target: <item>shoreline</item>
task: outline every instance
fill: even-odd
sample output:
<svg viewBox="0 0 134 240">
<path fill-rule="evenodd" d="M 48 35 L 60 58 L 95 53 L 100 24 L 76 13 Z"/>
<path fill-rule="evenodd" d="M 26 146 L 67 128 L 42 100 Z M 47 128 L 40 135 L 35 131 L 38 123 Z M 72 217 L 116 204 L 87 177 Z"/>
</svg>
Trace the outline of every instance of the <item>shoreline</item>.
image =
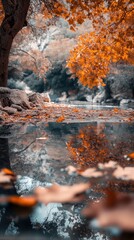
<svg viewBox="0 0 134 240">
<path fill-rule="evenodd" d="M 4 112 L 0 115 L 0 117 L 3 119 L 0 121 L 0 125 L 10 124 L 23 123 L 27 122 L 32 123 L 36 123 L 43 122 L 44 120 L 45 123 L 50 122 L 62 122 L 66 123 L 77 122 L 97 122 L 95 121 L 104 122 L 134 122 L 134 109 L 125 109 L 114 107 L 110 109 L 106 108 L 107 109 L 90 109 L 74 106 L 67 105 L 65 104 L 49 103 L 45 103 L 44 107 L 43 108 L 39 107 L 38 108 L 36 107 L 9 115 L 8 113 Z"/>
</svg>

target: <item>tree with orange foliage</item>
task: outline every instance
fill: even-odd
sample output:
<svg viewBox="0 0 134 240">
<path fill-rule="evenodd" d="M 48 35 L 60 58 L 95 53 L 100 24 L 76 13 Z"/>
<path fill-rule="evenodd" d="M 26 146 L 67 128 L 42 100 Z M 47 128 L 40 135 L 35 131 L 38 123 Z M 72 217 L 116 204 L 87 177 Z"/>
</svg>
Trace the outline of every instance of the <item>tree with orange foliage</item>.
<svg viewBox="0 0 134 240">
<path fill-rule="evenodd" d="M 7 87 L 8 58 L 13 40 L 16 35 L 23 27 L 27 25 L 27 22 L 30 15 L 43 10 L 45 18 L 61 17 L 67 20 L 72 30 L 76 30 L 77 24 L 82 24 L 87 19 L 91 20 L 94 28 L 94 32 L 85 34 L 86 35 L 80 37 L 77 47 L 72 51 L 70 59 L 68 62 L 68 66 L 71 70 L 80 80 L 86 86 L 92 87 L 102 83 L 102 78 L 104 78 L 109 69 L 109 64 L 112 61 L 118 61 L 119 59 L 128 60 L 128 56 L 133 46 L 133 17 L 132 19 L 133 11 L 133 0 L 118 0 L 114 1 L 108 0 L 38 0 L 35 1 L 31 0 L 0 0 L 0 9 L 1 17 L 0 21 L 2 21 L 0 28 L 0 86 Z"/>
<path fill-rule="evenodd" d="M 131 64 L 134 64 L 134 59 L 133 55 L 134 51 L 134 0 L 118 0 L 114 1 L 100 1 L 102 4 L 94 6 L 92 14 L 92 22 L 94 31 L 85 34 L 79 37 L 77 45 L 72 51 L 69 59 L 67 65 L 75 76 L 79 78 L 80 82 L 85 86 L 92 88 L 95 86 L 105 85 L 103 81 L 110 69 L 110 64 L 122 60 Z"/>
</svg>

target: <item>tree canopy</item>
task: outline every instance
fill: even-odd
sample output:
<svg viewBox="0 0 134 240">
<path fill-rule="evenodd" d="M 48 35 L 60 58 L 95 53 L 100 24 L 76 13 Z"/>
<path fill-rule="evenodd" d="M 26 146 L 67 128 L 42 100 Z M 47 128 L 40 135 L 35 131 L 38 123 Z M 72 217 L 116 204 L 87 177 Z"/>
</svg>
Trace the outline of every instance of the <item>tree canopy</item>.
<svg viewBox="0 0 134 240">
<path fill-rule="evenodd" d="M 71 52 L 67 65 L 73 75 L 79 78 L 79 79 L 82 84 L 91 88 L 100 85 L 104 85 L 103 80 L 109 71 L 110 64 L 113 62 L 117 62 L 121 60 L 126 61 L 132 64 L 134 63 L 133 53 L 134 45 L 134 19 L 133 15 L 134 11 L 134 0 L 118 0 L 114 1 L 110 0 L 54 0 L 35 0 L 37 1 L 29 0 L 0 0 L 0 20 L 2 23 L 0 29 L 0 49 L 3 42 L 2 35 L 6 35 L 6 39 L 5 44 L 9 46 L 9 52 L 14 36 L 21 30 L 23 26 L 27 25 L 26 21 L 31 14 L 36 14 L 37 11 L 42 11 L 45 18 L 54 18 L 61 17 L 68 21 L 71 30 L 75 30 L 78 24 L 82 24 L 87 19 L 91 20 L 93 28 L 93 32 L 87 32 L 83 35 L 79 37 L 77 45 Z M 11 36 L 10 44 L 7 44 L 10 37 Z M 2 73 L 0 78 L 2 78 Z"/>
<path fill-rule="evenodd" d="M 134 59 L 133 55 L 134 51 L 134 6 L 133 1 L 125 0 L 109 1 L 95 1 L 93 9 L 91 7 L 92 15 L 93 32 L 88 32 L 83 35 L 79 37 L 77 46 L 71 52 L 70 58 L 68 62 L 68 66 L 71 70 L 71 72 L 77 76 L 82 84 L 91 88 L 100 85 L 104 85 L 103 79 L 105 78 L 108 73 L 110 69 L 110 64 L 117 62 L 122 60 L 131 64 L 134 64 Z M 97 5 L 97 2 L 101 3 Z"/>
</svg>

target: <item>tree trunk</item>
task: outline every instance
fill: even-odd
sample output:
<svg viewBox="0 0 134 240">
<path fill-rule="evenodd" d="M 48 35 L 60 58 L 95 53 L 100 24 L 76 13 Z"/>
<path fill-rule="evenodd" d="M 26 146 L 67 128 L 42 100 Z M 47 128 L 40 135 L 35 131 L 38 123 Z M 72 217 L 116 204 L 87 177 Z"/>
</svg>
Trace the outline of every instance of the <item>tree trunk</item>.
<svg viewBox="0 0 134 240">
<path fill-rule="evenodd" d="M 0 87 L 5 87 L 7 86 L 8 70 L 8 64 L 10 51 L 12 44 L 14 38 L 19 31 L 25 26 L 27 13 L 29 8 L 30 2 L 30 0 L 12 0 L 14 1 L 8 0 L 2 0 L 2 2 L 5 14 L 5 17 L 0 27 Z"/>
<path fill-rule="evenodd" d="M 4 37 L 4 34 L 0 36 L 0 87 L 5 87 L 7 86 L 8 72 L 8 65 L 9 55 L 12 43 L 12 39 L 10 35 L 9 34 L 9 37 L 7 33 Z"/>
</svg>

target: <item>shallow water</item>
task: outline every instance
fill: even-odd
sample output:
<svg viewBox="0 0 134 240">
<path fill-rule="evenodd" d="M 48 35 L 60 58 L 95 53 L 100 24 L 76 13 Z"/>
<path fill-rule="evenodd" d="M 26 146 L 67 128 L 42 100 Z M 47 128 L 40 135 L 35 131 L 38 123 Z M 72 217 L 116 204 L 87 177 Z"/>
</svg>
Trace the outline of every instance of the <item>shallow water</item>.
<svg viewBox="0 0 134 240">
<path fill-rule="evenodd" d="M 33 189 L 38 186 L 49 186 L 55 182 L 59 184 L 68 185 L 75 183 L 88 181 L 86 179 L 76 176 L 69 176 L 65 170 L 68 165 L 73 165 L 79 167 L 87 167 L 94 166 L 101 161 L 110 160 L 114 158 L 124 166 L 129 165 L 129 162 L 123 157 L 134 150 L 134 124 L 130 123 L 100 123 L 94 122 L 92 123 L 49 123 L 47 124 L 43 123 L 35 125 L 24 124 L 18 125 L 8 125 L 0 127 L 0 168 L 8 168 L 15 172 L 19 177 L 13 189 L 9 190 L 0 189 L 1 194 L 6 194 L 10 195 L 14 194 L 21 195 L 32 193 Z M 61 239 L 84 240 L 93 239 L 102 240 L 104 239 L 109 240 L 113 239 L 113 231 L 108 231 L 98 230 L 93 227 L 89 226 L 89 222 L 80 215 L 81 210 L 85 204 L 85 202 L 78 204 L 49 204 L 46 206 L 40 204 L 35 208 L 31 214 L 24 218 L 16 216 L 15 212 L 8 206 L 1 206 L 0 217 L 0 229 L 1 239 L 6 239 L 3 237 L 20 237 L 25 235 L 25 239 L 45 239 Z M 83 144 L 79 138 L 80 133 L 83 133 L 88 142 L 90 141 L 94 141 L 92 156 L 92 162 L 88 157 L 91 153 L 90 149 L 85 151 L 82 160 L 76 159 L 72 156 L 69 146 L 68 148 L 70 142 L 75 150 Z M 88 193 L 89 199 L 97 199 L 102 195 L 93 188 Z M 126 182 L 119 189 L 125 192 L 133 192 L 133 185 Z M 107 186 L 107 180 L 102 178 L 98 184 L 100 184 L 100 188 L 105 185 Z M 97 152 L 98 147 L 103 149 L 106 148 L 104 155 L 100 156 L 100 152 Z M 92 181 L 96 183 L 97 179 Z M 123 238 L 117 237 L 118 240 Z M 116 185 L 116 190 L 119 190 Z"/>
<path fill-rule="evenodd" d="M 104 110 L 109 109 L 117 108 L 122 109 L 134 109 L 134 104 L 133 102 L 128 104 L 125 104 L 120 106 L 119 104 L 115 104 L 107 103 L 100 104 L 84 101 L 70 101 L 69 105 L 75 107 L 81 108 L 85 108 L 91 110 L 101 110 L 106 109 Z M 68 104 L 67 105 L 69 104 L 65 102 L 64 104 Z"/>
</svg>

